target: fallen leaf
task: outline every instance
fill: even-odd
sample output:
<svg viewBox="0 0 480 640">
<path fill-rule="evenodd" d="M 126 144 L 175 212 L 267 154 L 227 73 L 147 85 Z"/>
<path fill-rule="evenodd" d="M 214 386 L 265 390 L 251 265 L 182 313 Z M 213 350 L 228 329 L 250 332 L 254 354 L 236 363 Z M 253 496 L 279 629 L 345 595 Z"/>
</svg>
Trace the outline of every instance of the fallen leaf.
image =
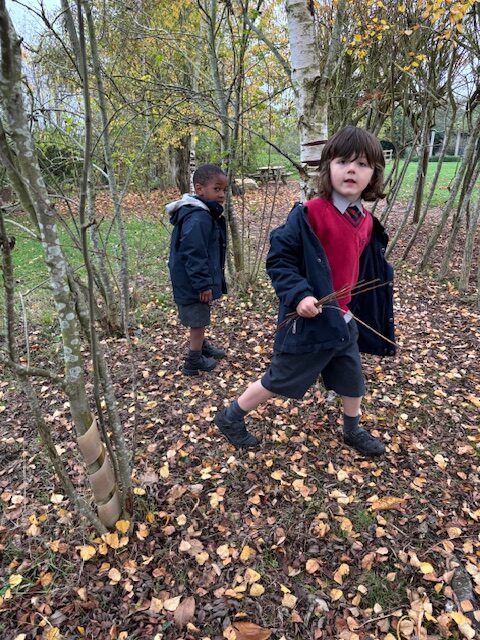
<svg viewBox="0 0 480 640">
<path fill-rule="evenodd" d="M 296 606 L 297 599 L 293 594 L 289 593 L 285 593 L 282 599 L 282 605 L 292 609 Z"/>
<path fill-rule="evenodd" d="M 165 600 L 163 604 L 164 609 L 168 611 L 173 612 L 177 609 L 180 603 L 181 597 L 182 596 L 176 596 L 176 597 Z"/>
<path fill-rule="evenodd" d="M 90 545 L 84 545 L 86 546 L 79 547 L 79 549 L 80 555 L 83 560 L 87 561 L 92 558 L 96 553 L 96 548 Z"/>
<path fill-rule="evenodd" d="M 387 496 L 377 500 L 372 503 L 371 508 L 373 510 L 398 510 L 403 511 L 405 507 L 406 499 L 392 496 Z"/>
<path fill-rule="evenodd" d="M 314 573 L 320 569 L 320 565 L 317 560 L 313 559 L 309 559 L 306 563 L 306 569 L 307 573 L 312 574 Z"/>
<path fill-rule="evenodd" d="M 175 611 L 174 616 L 175 623 L 181 628 L 185 627 L 189 622 L 193 619 L 195 611 L 195 597 L 186 597 L 179 605 Z"/>
<path fill-rule="evenodd" d="M 23 576 L 19 574 L 13 574 L 9 576 L 9 585 L 13 587 L 18 586 L 23 580 Z"/>
<path fill-rule="evenodd" d="M 120 520 L 115 523 L 116 530 L 117 529 L 120 533 L 125 534 L 128 532 L 130 526 L 130 522 L 127 520 Z"/>
<path fill-rule="evenodd" d="M 236 640 L 267 640 L 271 637 L 272 631 L 259 626 L 253 623 L 247 622 L 235 622 L 231 625 L 236 635 Z"/>
<path fill-rule="evenodd" d="M 257 597 L 261 595 L 265 592 L 265 589 L 261 584 L 257 583 L 253 583 L 251 587 L 249 592 L 252 597 Z"/>
<path fill-rule="evenodd" d="M 426 562 L 422 562 L 419 567 L 421 572 L 424 574 L 434 573 L 434 569 L 432 565 L 430 563 Z"/>
<path fill-rule="evenodd" d="M 254 554 L 254 550 L 250 547 L 247 545 L 245 545 L 242 550 L 240 556 L 240 561 L 245 562 Z"/>
<path fill-rule="evenodd" d="M 336 601 L 343 597 L 343 591 L 339 589 L 335 588 L 333 588 L 330 593 L 330 597 L 332 601 Z"/>
<path fill-rule="evenodd" d="M 346 564 L 344 563 L 340 565 L 340 566 L 334 574 L 333 579 L 334 577 L 335 583 L 336 582 L 341 585 L 343 584 L 343 578 L 348 575 L 350 571 L 350 567 Z"/>
</svg>

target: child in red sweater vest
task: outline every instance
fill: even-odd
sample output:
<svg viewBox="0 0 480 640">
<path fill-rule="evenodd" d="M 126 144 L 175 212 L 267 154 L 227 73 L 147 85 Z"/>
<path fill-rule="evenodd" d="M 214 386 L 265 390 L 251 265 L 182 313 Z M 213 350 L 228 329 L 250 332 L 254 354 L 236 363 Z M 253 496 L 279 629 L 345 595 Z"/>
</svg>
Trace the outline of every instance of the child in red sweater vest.
<svg viewBox="0 0 480 640">
<path fill-rule="evenodd" d="M 250 448 L 259 445 L 257 438 L 246 430 L 244 417 L 261 403 L 276 395 L 300 400 L 321 374 L 326 389 L 335 391 L 342 398 L 344 422 L 343 442 L 367 457 L 384 454 L 384 444 L 359 426 L 360 405 L 365 389 L 359 350 L 359 331 L 349 307 L 355 305 L 355 316 L 368 318 L 368 324 L 389 341 L 374 333 L 363 337 L 364 328 L 361 324 L 360 345 L 365 352 L 383 355 L 393 355 L 393 301 L 392 288 L 393 268 L 385 261 L 384 254 L 388 238 L 379 222 L 362 206 L 362 199 L 373 200 L 382 197 L 384 158 L 380 142 L 365 130 L 350 126 L 336 133 L 325 145 L 321 157 L 319 198 L 294 206 L 285 224 L 272 232 L 270 249 L 267 259 L 267 270 L 280 302 L 274 354 L 269 368 L 262 378 L 251 384 L 243 394 L 215 416 L 214 422 L 231 443 L 239 448 Z M 360 278 L 363 282 L 376 278 L 390 286 L 381 287 L 353 299 L 348 289 L 354 286 Z M 329 293 L 347 290 L 336 302 L 320 307 L 317 302 Z M 285 318 L 294 311 L 299 317 L 292 323 L 284 323 Z"/>
</svg>

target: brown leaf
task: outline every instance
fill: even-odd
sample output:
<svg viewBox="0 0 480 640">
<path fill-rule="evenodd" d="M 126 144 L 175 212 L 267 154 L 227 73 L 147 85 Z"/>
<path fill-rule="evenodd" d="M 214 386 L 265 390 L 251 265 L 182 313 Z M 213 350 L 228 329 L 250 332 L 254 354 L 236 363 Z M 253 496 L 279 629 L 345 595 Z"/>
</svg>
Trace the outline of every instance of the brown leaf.
<svg viewBox="0 0 480 640">
<path fill-rule="evenodd" d="M 185 627 L 189 622 L 193 619 L 195 611 L 195 601 L 194 597 L 188 597 L 182 601 L 176 610 L 174 614 L 174 619 L 176 624 L 181 628 Z"/>
<path fill-rule="evenodd" d="M 392 496 L 387 496 L 373 502 L 371 506 L 372 510 L 396 510 L 403 511 L 405 507 L 406 501 L 404 498 L 400 498 Z"/>
<path fill-rule="evenodd" d="M 271 636 L 272 633 L 271 630 L 263 628 L 253 623 L 247 622 L 235 622 L 232 626 L 235 632 L 236 636 L 236 640 L 268 640 Z"/>
</svg>

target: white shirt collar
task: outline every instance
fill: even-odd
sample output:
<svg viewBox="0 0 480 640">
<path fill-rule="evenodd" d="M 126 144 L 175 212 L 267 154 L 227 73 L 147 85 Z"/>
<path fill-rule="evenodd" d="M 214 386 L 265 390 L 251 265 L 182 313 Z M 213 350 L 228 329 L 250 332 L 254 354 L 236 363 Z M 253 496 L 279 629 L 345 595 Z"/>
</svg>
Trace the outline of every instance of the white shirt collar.
<svg viewBox="0 0 480 640">
<path fill-rule="evenodd" d="M 362 202 L 360 198 L 353 202 L 351 202 L 346 198 L 344 196 L 333 190 L 331 198 L 334 206 L 343 214 L 344 214 L 347 208 L 351 206 L 356 206 L 363 215 L 364 215 Z"/>
</svg>

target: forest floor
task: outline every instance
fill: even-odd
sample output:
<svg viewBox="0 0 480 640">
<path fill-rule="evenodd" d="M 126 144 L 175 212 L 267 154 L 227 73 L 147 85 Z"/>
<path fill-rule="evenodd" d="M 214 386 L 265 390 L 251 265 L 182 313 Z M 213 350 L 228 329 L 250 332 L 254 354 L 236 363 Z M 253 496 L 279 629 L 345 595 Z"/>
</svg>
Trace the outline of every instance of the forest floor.
<svg viewBox="0 0 480 640">
<path fill-rule="evenodd" d="M 342 639 L 347 640 L 473 638 L 480 619 L 480 400 L 479 317 L 471 295 L 460 294 L 450 281 L 439 282 L 429 274 L 416 275 L 415 268 L 439 212 L 433 209 L 408 261 L 396 268 L 395 298 L 398 351 L 394 358 L 364 357 L 367 392 L 363 405 L 362 424 L 388 445 L 384 458 L 369 461 L 342 445 L 340 409 L 335 400 L 328 401 L 320 384 L 310 390 L 302 402 L 274 399 L 247 417 L 249 429 L 263 439 L 258 451 L 238 452 L 222 439 L 213 424 L 213 414 L 264 372 L 270 358 L 275 327 L 276 300 L 267 281 L 252 292 L 231 294 L 215 306 L 211 337 L 229 353 L 213 372 L 189 379 L 180 372 L 187 341 L 170 300 L 156 304 L 166 273 L 164 248 L 155 256 L 161 276 L 158 282 L 145 282 L 134 343 L 138 396 L 136 403 L 132 392 L 131 359 L 124 340 L 105 339 L 128 442 L 136 438 L 134 476 L 136 521 L 129 537 L 122 526 L 103 540 L 79 523 L 55 478 L 32 425 L 25 400 L 12 380 L 0 380 L 0 636 L 2 640 L 65 639 L 247 640 Z M 77 488 L 88 496 L 84 469 L 78 454 L 65 397 L 49 384 L 35 382 L 48 423 Z M 30 350 L 35 364 L 57 363 L 53 332 L 40 327 L 30 332 Z M 147 198 L 128 197 L 132 215 L 151 217 L 172 194 L 156 193 Z M 297 196 L 297 185 L 290 183 L 277 194 L 273 221 L 280 224 Z M 259 193 L 245 198 L 244 218 L 259 235 Z M 388 222 L 393 228 L 404 207 L 398 203 Z M 442 246 L 433 255 L 432 266 L 441 259 Z M 402 241 L 392 257 L 394 264 L 402 251 Z"/>
</svg>

